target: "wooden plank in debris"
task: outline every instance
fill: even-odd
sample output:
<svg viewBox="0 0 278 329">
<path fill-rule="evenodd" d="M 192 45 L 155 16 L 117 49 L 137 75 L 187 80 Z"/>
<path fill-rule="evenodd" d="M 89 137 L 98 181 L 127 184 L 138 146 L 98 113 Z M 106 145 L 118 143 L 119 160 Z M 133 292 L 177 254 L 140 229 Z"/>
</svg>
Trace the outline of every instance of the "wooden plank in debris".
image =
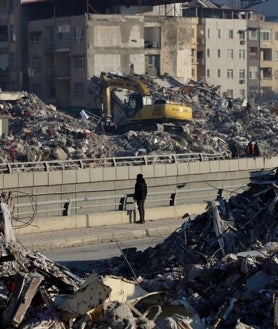
<svg viewBox="0 0 278 329">
<path fill-rule="evenodd" d="M 221 220 L 220 215 L 218 209 L 219 208 L 215 205 L 213 205 L 213 222 L 216 236 L 223 256 L 224 254 L 225 256 L 225 248 L 224 250 L 225 245 L 223 237 L 223 233 L 221 228 L 220 221 Z"/>
<path fill-rule="evenodd" d="M 69 294 L 70 294 L 74 293 L 76 286 L 71 283 L 68 282 L 66 276 L 62 277 L 57 277 L 62 274 L 58 271 L 55 273 L 51 273 L 46 270 L 35 265 L 34 266 L 38 273 L 42 274 L 45 279 L 45 281 L 50 283 L 50 284 L 55 286 L 59 288 L 60 293 Z"/>
<path fill-rule="evenodd" d="M 14 289 L 11 293 L 11 295 L 6 309 L 3 313 L 1 326 L 2 325 L 5 327 L 11 323 L 11 320 L 17 308 L 18 302 L 20 298 L 21 294 L 26 282 L 26 275 L 22 275 L 21 273 L 17 273 L 15 277 L 15 284 Z"/>
<path fill-rule="evenodd" d="M 31 303 L 33 298 L 37 292 L 40 285 L 44 278 L 40 277 L 32 277 L 30 281 L 31 282 L 28 282 L 29 285 L 24 295 L 21 299 L 18 307 L 16 312 L 13 317 L 11 324 L 16 327 L 18 327 L 22 321 L 25 315 L 27 310 L 29 307 Z"/>
<path fill-rule="evenodd" d="M 40 286 L 39 291 L 43 300 L 49 309 L 52 309 L 54 313 L 55 328 L 58 329 L 66 329 L 66 327 L 64 323 L 61 320 L 59 316 L 56 311 L 56 307 L 54 303 L 48 294 L 45 288 Z"/>
</svg>

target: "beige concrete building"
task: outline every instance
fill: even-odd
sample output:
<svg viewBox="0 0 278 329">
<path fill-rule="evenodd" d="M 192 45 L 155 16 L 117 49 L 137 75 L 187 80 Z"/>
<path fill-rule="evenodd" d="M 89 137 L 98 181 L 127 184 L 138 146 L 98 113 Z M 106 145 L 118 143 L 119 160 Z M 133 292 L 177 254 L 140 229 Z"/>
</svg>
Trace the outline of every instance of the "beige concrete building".
<svg viewBox="0 0 278 329">
<path fill-rule="evenodd" d="M 192 8 L 185 14 L 185 4 L 181 3 L 156 6 L 115 6 L 107 9 L 105 14 L 63 14 L 64 7 L 60 6 L 60 15 L 55 15 L 55 8 L 49 7 L 45 10 L 45 5 L 51 6 L 51 2 L 46 1 L 10 0 L 0 0 L 0 87 L 4 90 L 26 90 L 37 94 L 46 102 L 60 106 L 93 107 L 94 99 L 90 91 L 91 78 L 99 75 L 101 71 L 117 71 L 128 74 L 132 62 L 136 73 L 154 75 L 167 73 L 174 76 L 183 82 L 194 80 L 204 80 L 211 84 L 221 86 L 221 95 L 225 96 L 253 98 L 258 95 L 267 96 L 278 92 L 278 47 L 278 22 L 265 22 L 262 16 L 245 12 L 219 10 L 213 6 L 203 11 Z M 19 4 L 29 3 L 26 7 Z"/>
<path fill-rule="evenodd" d="M 182 81 L 188 80 L 191 76 L 191 67 L 192 61 L 191 56 L 192 26 L 186 22 L 192 20 L 181 17 L 168 17 L 136 15 L 90 15 L 65 17 L 33 21 L 29 21 L 27 30 L 28 42 L 28 79 L 29 91 L 36 93 L 45 101 L 62 106 L 92 106 L 92 101 L 88 86 L 92 77 L 100 75 L 101 71 L 114 71 L 128 74 L 132 62 L 136 73 L 156 75 L 167 73 L 176 77 Z"/>
<path fill-rule="evenodd" d="M 257 93 L 259 89 L 259 81 L 256 74 L 259 69 L 259 61 L 258 54 L 259 50 L 258 27 L 251 27 L 249 18 L 244 17 L 241 19 L 220 19 L 206 18 L 206 82 L 213 85 L 220 85 L 220 94 L 226 97 L 239 98 L 252 98 L 252 89 Z M 253 45 L 254 41 L 256 41 L 256 45 Z M 255 35 L 254 39 L 251 35 Z M 259 21 L 256 21 L 258 26 Z"/>
<path fill-rule="evenodd" d="M 278 22 L 271 22 L 261 21 L 260 30 L 260 69 L 259 73 L 260 83 L 260 95 L 263 99 L 267 99 L 275 94 L 278 95 Z"/>
</svg>

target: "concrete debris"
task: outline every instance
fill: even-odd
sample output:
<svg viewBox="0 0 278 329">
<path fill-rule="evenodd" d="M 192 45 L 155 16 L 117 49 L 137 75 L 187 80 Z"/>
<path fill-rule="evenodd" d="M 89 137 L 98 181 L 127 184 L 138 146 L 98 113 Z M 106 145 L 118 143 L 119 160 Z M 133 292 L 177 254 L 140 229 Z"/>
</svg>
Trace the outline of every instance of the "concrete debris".
<svg viewBox="0 0 278 329">
<path fill-rule="evenodd" d="M 93 112 L 83 110 L 78 113 L 78 118 L 58 110 L 52 105 L 46 105 L 36 95 L 25 93 L 10 93 L 0 94 L 0 115 L 9 117 L 9 132 L 1 134 L 0 143 L 0 159 L 1 163 L 16 162 L 31 162 L 53 160 L 61 160 L 131 156 L 138 155 L 143 149 L 145 154 L 155 154 L 208 153 L 212 154 L 225 153 L 228 158 L 233 158 L 249 156 L 272 156 L 277 155 L 278 143 L 277 135 L 278 125 L 278 116 L 271 110 L 274 106 L 260 105 L 254 105 L 249 113 L 242 104 L 241 100 L 230 100 L 233 106 L 229 106 L 228 100 L 220 97 L 217 93 L 218 87 L 210 86 L 192 81 L 186 86 L 180 86 L 170 87 L 164 83 L 163 88 L 154 79 L 147 83 L 153 87 L 153 93 L 167 93 L 170 89 L 173 98 L 182 97 L 193 108 L 193 120 L 185 125 L 183 134 L 163 131 L 130 131 L 122 135 L 102 134 L 96 134 L 97 121 L 96 116 Z M 247 146 L 250 141 L 247 151 Z"/>
<path fill-rule="evenodd" d="M 268 329 L 277 326 L 278 316 L 277 287 L 278 267 L 277 216 L 278 168 L 271 170 L 250 173 L 250 181 L 243 193 L 231 196 L 228 200 L 224 199 L 220 189 L 216 200 L 208 204 L 206 211 L 193 219 L 186 213 L 181 220 L 181 227 L 159 244 L 142 251 L 132 248 L 123 249 L 120 257 L 88 264 L 90 271 L 79 273 L 52 261 L 39 252 L 26 250 L 19 242 L 12 238 L 12 226 L 8 223 L 11 217 L 9 213 L 13 209 L 8 195 L 2 195 L 1 203 L 7 204 L 0 213 L 0 327 L 10 329 L 14 328 L 25 329 L 157 329 Z"/>
<path fill-rule="evenodd" d="M 117 257 L 101 262 L 94 262 L 93 267 L 98 273 L 123 276 L 136 279 L 144 290 L 151 292 L 159 291 L 163 293 L 163 302 L 167 305 L 187 305 L 182 308 L 188 310 L 186 315 L 192 322 L 193 314 L 197 314 L 200 319 L 195 325 L 185 322 L 184 328 L 254 328 L 265 329 L 273 327 L 274 317 L 277 321 L 276 301 L 277 304 L 278 247 L 277 240 L 277 211 L 274 216 L 269 207 L 276 198 L 278 190 L 276 170 L 255 172 L 250 174 L 250 182 L 246 191 L 240 194 L 233 196 L 228 200 L 223 199 L 220 191 L 217 199 L 214 203 L 208 204 L 207 211 L 193 219 L 185 215 L 186 220 L 180 228 L 165 239 L 163 243 L 140 252 L 134 248 L 122 249 L 122 257 Z M 183 328 L 174 323 L 174 314 L 172 313 L 167 325 L 161 328 Z M 136 303 L 138 309 L 144 305 Z"/>
<path fill-rule="evenodd" d="M 7 224 L 10 217 L 5 215 L 11 208 L 8 195 L 2 195 L 2 202 L 8 205 L 1 214 L 0 260 L 0 327 L 26 329 L 36 328 L 79 329 L 156 329 L 216 329 L 270 329 L 277 323 L 277 278 L 278 274 L 277 207 L 277 170 L 252 172 L 245 192 L 231 196 L 229 200 L 223 199 L 221 190 L 216 200 L 208 205 L 205 212 L 192 219 L 186 214 L 182 217 L 183 222 L 180 228 L 167 237 L 162 243 L 142 251 L 132 248 L 122 249 L 122 256 L 103 261 L 89 262 L 90 271 L 81 273 L 76 267 L 73 273 L 69 268 L 53 262 L 37 251 L 28 251 L 16 241 L 4 237 L 10 235 L 11 225 Z"/>
</svg>

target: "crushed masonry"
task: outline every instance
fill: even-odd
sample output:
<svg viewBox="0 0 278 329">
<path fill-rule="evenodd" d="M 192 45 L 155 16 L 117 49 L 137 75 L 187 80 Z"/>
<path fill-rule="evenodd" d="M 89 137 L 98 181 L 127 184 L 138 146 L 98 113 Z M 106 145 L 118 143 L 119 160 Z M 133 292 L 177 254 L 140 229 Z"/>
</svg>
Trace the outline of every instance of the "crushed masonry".
<svg viewBox="0 0 278 329">
<path fill-rule="evenodd" d="M 80 111 L 74 117 L 68 113 L 57 110 L 55 106 L 45 104 L 35 95 L 24 92 L 20 93 L 0 93 L 0 115 L 8 118 L 9 130 L 0 136 L 0 159 L 1 163 L 18 162 L 32 162 L 53 160 L 89 159 L 128 156 L 143 155 L 194 153 L 225 154 L 227 158 L 236 157 L 255 156 L 260 155 L 266 157 L 277 155 L 278 143 L 277 135 L 278 127 L 278 117 L 274 109 L 276 104 L 254 104 L 251 113 L 247 113 L 242 100 L 236 99 L 232 100 L 232 106 L 217 93 L 219 87 L 191 81 L 183 88 L 171 87 L 170 83 L 149 78 L 148 83 L 155 92 L 163 92 L 165 96 L 170 91 L 177 98 L 181 98 L 193 108 L 193 120 L 187 123 L 182 134 L 164 131 L 129 131 L 122 135 L 110 134 L 96 134 L 97 126 L 96 115 L 92 111 Z"/>
<path fill-rule="evenodd" d="M 277 328 L 277 308 L 278 245 L 277 236 L 278 203 L 277 199 L 278 185 L 277 170 L 269 171 L 250 172 L 250 180 L 244 192 L 233 195 L 227 200 L 223 198 L 221 189 L 215 202 L 209 203 L 205 212 L 192 219 L 185 213 L 183 225 L 159 244 L 142 251 L 131 248 L 124 249 L 121 256 L 104 261 L 91 263 L 90 270 L 81 273 L 81 269 L 72 273 L 69 268 L 53 262 L 38 251 L 27 250 L 17 241 L 6 239 L 7 230 L 13 230 L 11 225 L 5 228 L 6 223 L 1 212 L 0 261 L 0 327 L 11 329 L 47 328 L 76 329 L 103 328 L 120 329 L 128 328 L 149 329 L 187 328 L 196 329 L 259 329 Z"/>
</svg>

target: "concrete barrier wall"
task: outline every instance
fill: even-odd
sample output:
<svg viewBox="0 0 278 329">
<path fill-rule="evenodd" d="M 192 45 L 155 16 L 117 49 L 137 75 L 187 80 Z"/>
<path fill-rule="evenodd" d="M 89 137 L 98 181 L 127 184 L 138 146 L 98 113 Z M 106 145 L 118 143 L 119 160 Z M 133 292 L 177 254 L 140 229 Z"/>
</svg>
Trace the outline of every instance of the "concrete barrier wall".
<svg viewBox="0 0 278 329">
<path fill-rule="evenodd" d="M 266 158 L 258 157 L 256 158 L 246 158 L 227 160 L 221 160 L 201 162 L 194 162 L 167 164 L 163 164 L 139 166 L 117 167 L 111 167 L 107 168 L 103 167 L 86 169 L 70 170 L 60 170 L 53 172 L 32 172 L 5 174 L 0 175 L 0 187 L 2 190 L 13 189 L 28 188 L 32 191 L 39 191 L 39 188 L 50 186 L 65 186 L 71 184 L 78 184 L 99 183 L 123 181 L 134 181 L 138 172 L 142 172 L 146 178 L 156 178 L 175 177 L 185 175 L 197 175 L 207 173 L 213 174 L 218 173 L 236 172 L 269 169 L 276 167 L 278 163 L 278 157 Z"/>
<path fill-rule="evenodd" d="M 78 228 L 94 227 L 115 225 L 118 224 L 128 224 L 138 220 L 138 212 L 132 211 L 114 211 L 83 215 L 77 215 L 65 217 L 60 216 L 48 218 L 35 218 L 31 225 L 16 230 L 17 235 L 22 235 L 30 233 L 40 233 L 45 232 Z M 193 217 L 204 212 L 207 204 L 205 202 L 200 204 L 196 204 L 176 206 L 169 207 L 151 208 L 147 209 L 146 214 L 146 221 L 152 220 L 153 221 L 158 221 L 162 219 L 173 218 L 181 218 L 181 224 L 183 222 L 181 217 L 186 213 Z"/>
<path fill-rule="evenodd" d="M 118 196 L 133 193 L 137 173 L 143 173 L 147 181 L 150 192 L 168 191 L 177 190 L 179 185 L 184 185 L 179 204 L 174 207 L 165 207 L 165 202 L 157 200 L 153 201 L 151 196 L 147 199 L 146 207 L 151 220 L 179 215 L 187 210 L 191 205 L 198 204 L 204 205 L 204 201 L 215 199 L 218 188 L 225 188 L 223 197 L 229 197 L 231 192 L 241 186 L 245 187 L 249 180 L 249 171 L 258 171 L 264 169 L 271 169 L 278 166 L 278 157 L 266 158 L 260 157 L 256 158 L 244 158 L 240 159 L 166 164 L 105 168 L 106 167 L 48 172 L 36 172 L 5 174 L 0 175 L 0 182 L 1 190 L 14 192 L 14 204 L 30 203 L 30 196 L 34 196 L 37 202 L 43 201 L 62 200 L 69 198 L 96 197 L 113 195 Z M 118 204 L 109 206 L 99 199 L 97 207 L 93 203 L 92 208 L 82 209 L 77 213 L 72 212 L 71 216 L 63 217 L 60 210 L 50 210 L 48 205 L 40 206 L 33 224 L 39 226 L 39 230 L 49 230 L 50 227 L 63 229 L 86 225 L 97 225 L 98 222 L 105 225 L 119 220 L 127 223 L 131 220 L 132 212 L 130 208 L 125 212 L 119 211 Z M 204 194 L 199 191 L 211 187 L 211 192 Z M 30 226 L 21 229 L 22 232 L 30 229 Z M 179 213 L 176 209 L 182 209 Z"/>
</svg>

